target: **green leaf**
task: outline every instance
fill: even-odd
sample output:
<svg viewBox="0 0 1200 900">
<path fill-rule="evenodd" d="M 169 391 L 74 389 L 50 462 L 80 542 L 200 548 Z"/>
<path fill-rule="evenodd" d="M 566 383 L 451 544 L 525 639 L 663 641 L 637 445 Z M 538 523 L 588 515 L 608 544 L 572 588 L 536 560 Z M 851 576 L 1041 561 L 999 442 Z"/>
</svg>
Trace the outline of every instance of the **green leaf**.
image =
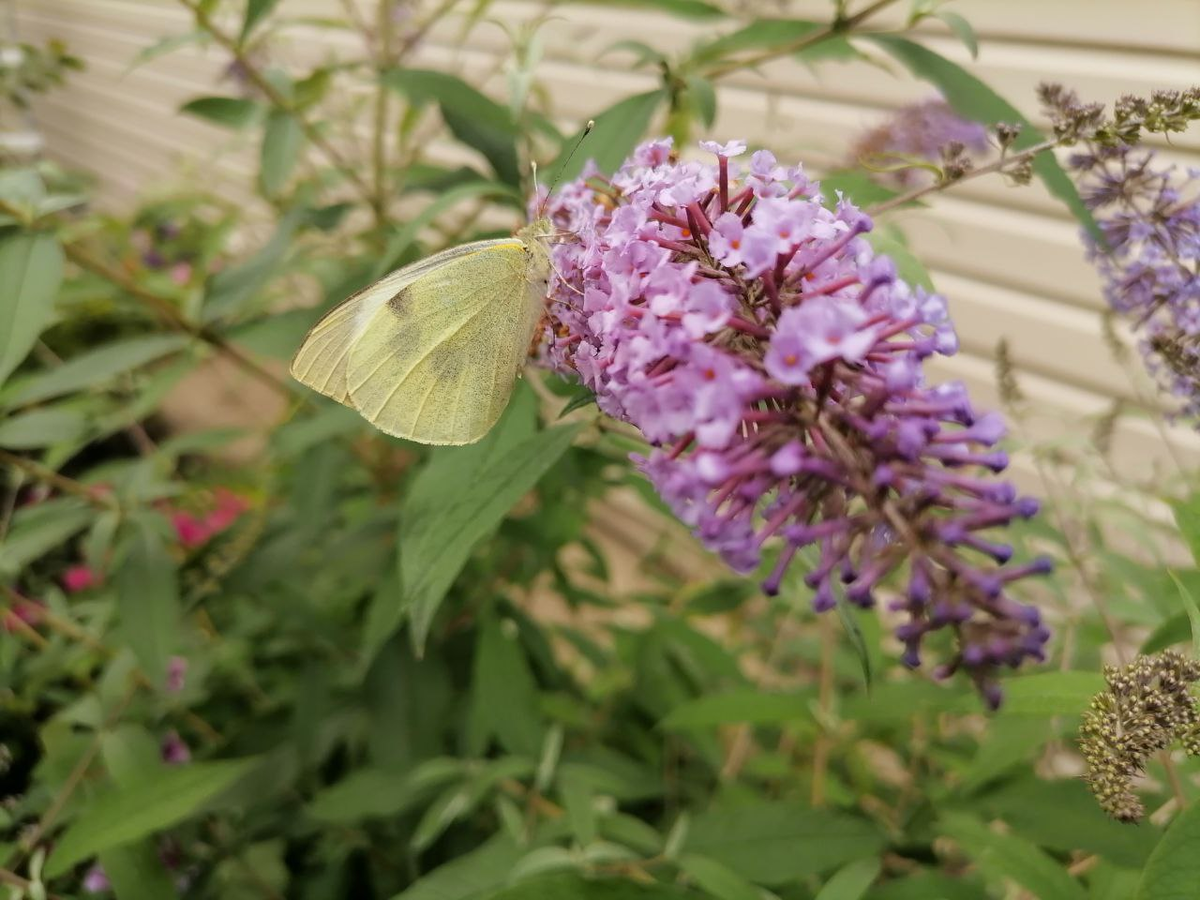
<svg viewBox="0 0 1200 900">
<path fill-rule="evenodd" d="M 202 44 L 207 43 L 211 37 L 207 31 L 199 29 L 193 31 L 175 35 L 168 35 L 158 40 L 151 45 L 140 50 L 130 63 L 126 70 L 126 74 L 160 56 L 165 55 L 179 48 L 193 43 Z"/>
<path fill-rule="evenodd" d="M 940 11 L 935 14 L 937 18 L 944 22 L 959 38 L 970 53 L 973 60 L 978 58 L 979 47 L 976 33 L 969 21 L 960 14 L 952 11 Z"/>
<path fill-rule="evenodd" d="M 935 291 L 933 282 L 925 266 L 908 248 L 899 231 L 893 227 L 885 224 L 864 236 L 877 252 L 891 258 L 900 277 L 911 285 L 923 287 L 930 291 Z"/>
<path fill-rule="evenodd" d="M 505 882 L 511 869 L 526 851 L 504 834 L 499 834 L 473 850 L 459 856 L 420 878 L 402 893 L 395 896 L 393 900 L 477 900 L 500 888 Z"/>
<path fill-rule="evenodd" d="M 514 198 L 513 190 L 508 186 L 497 182 L 475 181 L 453 187 L 443 192 L 408 221 L 390 238 L 371 276 L 372 280 L 376 280 L 398 265 L 403 255 L 420 236 L 422 231 L 439 216 L 465 200 L 488 196 L 506 199 Z"/>
<path fill-rule="evenodd" d="M 693 76 L 687 79 L 687 89 L 695 110 L 701 122 L 707 127 L 711 128 L 716 120 L 717 110 L 717 97 L 712 82 L 700 76 Z"/>
<path fill-rule="evenodd" d="M 1061 779 L 1049 781 L 1027 775 L 1003 784 L 989 792 L 979 793 L 971 798 L 972 811 L 1002 818 L 1014 832 L 1043 848 L 1066 854 L 1079 852 L 1095 854 L 1123 867 L 1138 868 L 1144 865 L 1153 849 L 1159 831 L 1148 823 L 1132 824 L 1115 822 L 1102 812 L 1081 779 Z"/>
<path fill-rule="evenodd" d="M 960 779 L 955 788 L 957 792 L 967 794 L 979 788 L 1018 765 L 1031 759 L 1035 751 L 1052 737 L 1050 725 L 1045 719 L 1027 716 L 1012 715 L 1003 710 L 988 724 L 988 730 L 978 749 L 960 775 Z"/>
<path fill-rule="evenodd" d="M 148 839 L 108 849 L 99 854 L 99 861 L 112 886 L 113 893 L 118 900 L 158 900 L 178 896 L 174 880 L 165 867 L 153 842 Z"/>
<path fill-rule="evenodd" d="M 1163 621 L 1147 638 L 1140 649 L 1141 654 L 1149 654 L 1157 652 L 1173 645 L 1193 639 L 1195 630 L 1192 625 L 1190 612 L 1185 611 L 1177 614 Z"/>
<path fill-rule="evenodd" d="M 723 61 L 732 55 L 751 50 L 765 50 L 790 44 L 825 26 L 821 23 L 809 20 L 764 18 L 755 21 L 737 30 L 700 45 L 693 50 L 690 61 L 695 65 L 702 66 Z"/>
<path fill-rule="evenodd" d="M 444 596 L 468 560 L 475 546 L 498 526 L 509 511 L 568 449 L 580 427 L 568 424 L 535 434 L 514 447 L 505 446 L 507 428 L 504 418 L 481 443 L 465 449 L 456 448 L 435 452 L 435 458 L 417 475 L 403 511 L 399 540 L 399 568 L 403 608 L 396 610 L 395 623 L 405 611 L 410 616 L 414 646 L 422 649 L 434 616 Z M 456 471 L 456 461 L 475 463 L 474 472 Z"/>
<path fill-rule="evenodd" d="M 821 177 L 820 186 L 824 204 L 832 209 L 836 204 L 839 191 L 857 205 L 864 208 L 890 199 L 897 196 L 897 192 L 881 185 L 864 172 L 855 170 L 835 172 Z"/>
<path fill-rule="evenodd" d="M 96 516 L 95 509 L 72 497 L 47 501 L 18 510 L 15 514 L 8 532 L 0 543 L 0 577 L 11 578 L 44 554 L 63 545 L 75 534 L 89 525 Z"/>
<path fill-rule="evenodd" d="M 964 117 L 989 125 L 1002 122 L 1022 125 L 1022 130 L 1013 147 L 1019 150 L 1040 142 L 1043 138 L 1028 119 L 987 85 L 961 67 L 917 43 L 895 35 L 872 34 L 864 37 L 876 43 L 910 70 L 914 75 L 935 85 L 954 109 Z M 1059 164 L 1050 150 L 1037 155 L 1033 162 L 1034 171 L 1052 194 L 1059 198 L 1090 234 L 1102 241 L 1099 229 L 1091 213 L 1083 203 L 1072 181 Z"/>
<path fill-rule="evenodd" d="M 257 24 L 277 6 L 278 0 L 246 0 L 246 12 L 243 25 L 238 42 L 244 44 L 247 39 Z"/>
<path fill-rule="evenodd" d="M 1200 494 L 1194 494 L 1186 501 L 1176 501 L 1171 504 L 1177 526 L 1187 542 L 1197 565 L 1200 565 Z"/>
<path fill-rule="evenodd" d="M 257 123 L 263 115 L 264 107 L 260 102 L 244 98 L 232 97 L 214 96 L 194 99 L 181 107 L 179 112 L 202 119 L 216 125 L 234 130 L 243 130 Z"/>
<path fill-rule="evenodd" d="M 1007 715 L 1037 715 L 1042 716 L 1079 715 L 1087 709 L 1094 695 L 1104 690 L 1105 684 L 1101 674 L 1087 671 L 1057 671 L 1040 673 L 1007 680 L 1004 684 L 1005 699 L 1002 708 Z"/>
<path fill-rule="evenodd" d="M 0 406 L 22 406 L 43 401 L 61 395 L 99 386 L 119 375 L 132 371 L 186 346 L 190 339 L 187 335 L 161 334 L 137 337 L 114 342 L 76 356 L 53 368 L 35 373 L 10 383 L 0 395 Z"/>
<path fill-rule="evenodd" d="M 660 89 L 626 98 L 595 117 L 595 125 L 578 152 L 568 160 L 572 150 L 579 142 L 585 132 L 581 129 L 564 141 L 559 157 L 550 169 L 556 182 L 566 182 L 578 176 L 587 160 L 592 159 L 601 172 L 611 174 L 619 167 L 644 136 L 656 111 L 666 98 L 666 93 Z"/>
<path fill-rule="evenodd" d="M 1195 597 L 1184 583 L 1174 571 L 1168 569 L 1168 573 L 1176 585 L 1189 620 L 1193 646 L 1193 657 L 1200 658 L 1200 608 Z"/>
<path fill-rule="evenodd" d="M 832 876 L 817 895 L 816 900 L 861 900 L 878 876 L 881 869 L 881 861 L 877 859 L 862 859 L 848 864 Z"/>
<path fill-rule="evenodd" d="M 939 820 L 942 832 L 955 840 L 990 880 L 999 881 L 1010 878 L 1025 888 L 1039 900 L 1086 900 L 1086 894 L 1082 886 L 1066 872 L 1063 867 L 1033 844 L 1015 835 L 997 833 L 973 816 L 963 813 L 943 813 Z"/>
<path fill-rule="evenodd" d="M 0 238 L 0 384 L 22 362 L 51 318 L 55 299 L 62 281 L 63 271 L 63 251 L 54 235 L 43 233 L 14 233 Z"/>
<path fill-rule="evenodd" d="M 720 7 L 698 0 L 601 0 L 602 4 L 619 8 L 650 9 L 665 12 L 681 18 L 700 21 L 725 18 L 726 14 Z"/>
<path fill-rule="evenodd" d="M 859 859 L 877 856 L 885 844 L 884 838 L 872 824 L 862 818 L 828 810 L 807 809 L 791 801 L 718 805 L 693 818 L 685 845 L 686 851 L 710 857 L 723 863 L 753 882 L 769 885 L 780 884 L 830 870 Z"/>
<path fill-rule="evenodd" d="M 835 607 L 839 620 L 846 632 L 859 663 L 865 688 L 870 692 L 873 682 L 873 670 L 871 653 L 864 635 L 861 621 L 857 614 L 848 606 L 843 597 L 839 597 Z"/>
<path fill-rule="evenodd" d="M 0 446 L 12 449 L 35 449 L 78 440 L 88 431 L 88 421 L 82 413 L 71 409 L 53 408 L 40 408 L 4 419 L 0 424 Z"/>
<path fill-rule="evenodd" d="M 684 854 L 677 861 L 679 868 L 688 875 L 691 880 L 708 894 L 721 900 L 761 900 L 759 890 L 750 882 L 724 864 L 704 856 L 693 854 Z"/>
<path fill-rule="evenodd" d="M 614 878 L 595 878 L 573 873 L 560 873 L 531 879 L 503 889 L 495 893 L 482 894 L 471 900 L 681 900 L 689 895 L 679 888 L 664 884 L 647 884 Z M 445 900 L 460 900 L 461 894 L 446 895 Z M 405 900 L 413 900 L 406 895 L 400 895 Z"/>
<path fill-rule="evenodd" d="M 471 752 L 481 756 L 489 738 L 494 735 L 505 750 L 533 757 L 538 756 L 545 738 L 545 726 L 539 713 L 537 685 L 515 628 L 511 622 L 503 623 L 490 615 L 479 629 L 472 684 L 471 721 Z"/>
<path fill-rule="evenodd" d="M 458 140 L 479 151 L 489 162 L 500 179 L 510 185 L 519 185 L 521 181 L 516 140 L 519 132 L 507 107 L 492 100 L 458 77 L 443 72 L 417 69 L 394 69 L 382 75 L 383 84 L 404 94 L 415 104 L 437 102 L 446 125 Z"/>
<path fill-rule="evenodd" d="M 596 396 L 593 391 L 585 387 L 580 386 L 575 394 L 563 408 L 557 417 L 561 419 L 573 412 L 577 410 L 596 403 Z"/>
<path fill-rule="evenodd" d="M 749 688 L 699 696 L 676 707 L 658 724 L 660 728 L 671 730 L 710 727 L 733 723 L 771 724 L 812 718 L 810 703 L 815 695 L 810 691 L 791 693 L 767 693 Z"/>
<path fill-rule="evenodd" d="M 270 240 L 253 256 L 214 275 L 208 283 L 204 311 L 204 319 L 209 322 L 223 317 L 239 313 L 268 283 L 282 264 L 299 220 L 303 214 L 303 210 L 295 210 L 282 218 Z"/>
<path fill-rule="evenodd" d="M 1150 856 L 1139 883 L 1135 900 L 1193 900 L 1200 895 L 1200 853 L 1196 852 L 1200 844 L 1200 806 L 1194 804 L 1179 815 L 1172 823 Z"/>
<path fill-rule="evenodd" d="M 288 182 L 298 160 L 304 137 L 303 131 L 296 116 L 284 110 L 273 110 L 269 117 L 263 140 L 261 153 L 260 184 L 267 197 L 277 197 Z"/>
<path fill-rule="evenodd" d="M 434 791 L 463 776 L 466 770 L 463 761 L 447 758 L 436 758 L 425 761 L 415 769 L 394 770 L 382 769 L 359 769 L 341 781 L 317 794 L 306 809 L 307 813 L 315 819 L 327 822 L 350 823 L 371 818 L 398 816 L 418 805 Z"/>
<path fill-rule="evenodd" d="M 572 834 L 579 845 L 586 847 L 595 840 L 597 824 L 595 811 L 592 802 L 592 790 L 587 778 L 582 776 L 576 768 L 565 768 L 558 780 L 559 794 L 566 812 L 566 818 Z"/>
<path fill-rule="evenodd" d="M 175 565 L 161 536 L 152 520 L 130 528 L 124 542 L 125 558 L 116 574 L 117 607 L 125 642 L 133 651 L 143 672 L 153 685 L 160 686 L 165 683 L 168 661 L 180 644 L 180 600 Z"/>
<path fill-rule="evenodd" d="M 90 856 L 125 845 L 189 818 L 205 804 L 247 772 L 255 761 L 250 759 L 208 762 L 194 762 L 184 766 L 166 767 L 156 772 L 150 772 L 132 786 L 111 789 L 91 800 L 55 846 L 46 868 L 47 877 L 56 877 Z"/>
</svg>

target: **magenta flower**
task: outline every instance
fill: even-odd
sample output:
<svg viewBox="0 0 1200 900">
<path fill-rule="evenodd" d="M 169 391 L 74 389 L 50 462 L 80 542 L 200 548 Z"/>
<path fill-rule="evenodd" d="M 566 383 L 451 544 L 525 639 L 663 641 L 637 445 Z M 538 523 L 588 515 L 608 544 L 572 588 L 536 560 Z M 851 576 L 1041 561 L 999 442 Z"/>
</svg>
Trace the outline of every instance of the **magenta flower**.
<svg viewBox="0 0 1200 900">
<path fill-rule="evenodd" d="M 36 625 L 42 620 L 44 610 L 42 605 L 39 601 L 20 600 L 5 610 L 0 618 L 4 631 L 14 633 Z"/>
<path fill-rule="evenodd" d="M 213 532 L 202 519 L 185 512 L 176 512 L 171 514 L 171 522 L 180 543 L 186 548 L 193 548 L 204 544 L 212 537 Z"/>
<path fill-rule="evenodd" d="M 191 758 L 190 748 L 177 732 L 172 730 L 165 735 L 160 746 L 160 752 L 163 762 L 168 765 L 182 765 L 190 762 Z"/>
<path fill-rule="evenodd" d="M 95 863 L 89 868 L 82 881 L 82 888 L 87 893 L 93 894 L 106 892 L 111 890 L 111 883 L 104 869 L 99 863 Z"/>
<path fill-rule="evenodd" d="M 916 666 L 926 634 L 946 629 L 956 637 L 956 648 L 936 674 L 965 670 L 994 707 L 1001 700 L 995 670 L 1041 656 L 1048 636 L 1037 610 L 1007 597 L 1008 584 L 1049 568 L 1044 560 L 1008 567 L 1011 549 L 984 534 L 1037 511 L 1037 504 L 991 476 L 1008 464 L 1006 454 L 993 448 L 1004 432 L 997 416 L 976 414 L 960 385 L 927 386 L 922 377 L 923 359 L 957 347 L 944 300 L 898 280 L 894 265 L 861 238 L 872 222 L 847 201 L 827 210 L 800 168 L 782 169 L 768 153 L 755 153 L 745 173 L 728 159 L 745 149 L 741 142 L 707 147 L 719 156 L 716 165 L 670 160 L 661 141 L 641 147 L 610 181 L 592 174 L 564 186 L 549 207 L 555 227 L 578 237 L 553 247 L 556 272 L 544 356 L 548 365 L 580 376 L 605 412 L 636 425 L 655 448 L 639 464 L 677 515 L 736 571 L 748 573 L 773 558 L 762 588 L 776 594 L 803 548 L 813 548 L 804 574 L 817 610 L 831 609 L 842 593 L 848 602 L 868 607 L 897 580 L 889 606 L 903 618 L 897 630 L 907 664 Z"/>
<path fill-rule="evenodd" d="M 188 665 L 186 658 L 178 656 L 172 656 L 168 661 L 165 686 L 165 690 L 169 693 L 176 694 L 181 692 L 185 688 Z"/>
<path fill-rule="evenodd" d="M 98 586 L 102 583 L 102 577 L 96 570 L 85 564 L 78 564 L 67 568 L 62 577 L 62 583 L 65 590 L 70 593 L 77 593 Z"/>
</svg>

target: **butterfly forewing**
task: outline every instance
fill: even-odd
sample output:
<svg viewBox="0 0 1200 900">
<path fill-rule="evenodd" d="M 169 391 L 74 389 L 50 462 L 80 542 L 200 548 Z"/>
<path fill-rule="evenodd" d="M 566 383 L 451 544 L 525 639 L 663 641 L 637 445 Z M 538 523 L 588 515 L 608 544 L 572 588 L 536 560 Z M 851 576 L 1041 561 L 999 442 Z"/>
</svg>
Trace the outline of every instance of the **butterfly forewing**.
<svg viewBox="0 0 1200 900">
<path fill-rule="evenodd" d="M 470 244 L 448 250 L 384 278 L 331 311 L 310 332 L 292 364 L 296 379 L 354 408 L 384 432 L 430 444 L 461 444 L 476 441 L 488 431 L 505 407 L 542 311 L 542 270 L 545 257 L 520 239 L 507 239 Z"/>
</svg>

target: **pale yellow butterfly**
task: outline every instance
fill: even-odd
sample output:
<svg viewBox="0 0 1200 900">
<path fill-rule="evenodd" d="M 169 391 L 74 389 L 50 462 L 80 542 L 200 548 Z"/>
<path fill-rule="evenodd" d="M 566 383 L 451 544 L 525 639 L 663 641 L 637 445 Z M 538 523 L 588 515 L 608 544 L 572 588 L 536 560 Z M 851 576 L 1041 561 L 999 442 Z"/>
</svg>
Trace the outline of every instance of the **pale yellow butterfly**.
<svg viewBox="0 0 1200 900">
<path fill-rule="evenodd" d="M 291 375 L 302 383 L 354 409 L 384 433 L 426 444 L 459 445 L 476 442 L 490 430 L 506 407 L 544 309 L 551 268 L 547 241 L 552 229 L 544 219 L 522 229 L 512 238 L 476 241 L 448 249 L 393 272 L 336 306 L 310 330 L 291 363 Z"/>
</svg>

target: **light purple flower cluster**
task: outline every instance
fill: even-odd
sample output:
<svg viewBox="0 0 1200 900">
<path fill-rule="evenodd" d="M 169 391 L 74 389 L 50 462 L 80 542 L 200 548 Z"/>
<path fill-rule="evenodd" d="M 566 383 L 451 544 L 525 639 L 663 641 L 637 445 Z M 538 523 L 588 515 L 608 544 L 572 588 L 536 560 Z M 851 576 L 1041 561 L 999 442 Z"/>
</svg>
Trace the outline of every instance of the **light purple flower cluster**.
<svg viewBox="0 0 1200 900">
<path fill-rule="evenodd" d="M 848 602 L 870 608 L 885 580 L 899 572 L 902 583 L 890 605 L 903 620 L 896 630 L 908 665 L 916 667 L 925 636 L 946 628 L 958 638 L 938 676 L 965 669 L 993 707 L 1000 703 L 996 668 L 1042 657 L 1048 635 L 1038 611 L 1005 595 L 1011 581 L 1049 569 L 1045 560 L 1007 567 L 1012 549 L 983 535 L 987 530 L 1036 513 L 1037 503 L 989 475 L 1005 468 L 1008 457 L 995 447 L 1005 428 L 996 414 L 976 415 L 961 384 L 924 385 L 921 362 L 932 354 L 954 352 L 958 343 L 942 298 L 908 286 L 862 236 L 873 223 L 844 199 L 831 212 L 800 168 L 782 168 L 768 151 L 756 151 L 744 169 L 730 159 L 745 152 L 744 143 L 701 145 L 717 155 L 717 164 L 676 161 L 669 140 L 645 143 L 611 180 L 590 170 L 551 199 L 548 212 L 555 227 L 573 236 L 552 249 L 556 271 L 544 357 L 558 370 L 577 372 L 606 413 L 634 424 L 656 448 L 639 463 L 676 514 L 739 573 L 755 570 L 767 549 L 779 554 L 762 587 L 774 595 L 799 550 L 815 547 L 815 561 L 805 576 L 816 610 L 830 610 L 842 589 Z"/>
<path fill-rule="evenodd" d="M 1139 344 L 1148 368 L 1165 390 L 1180 400 L 1179 416 L 1200 426 L 1200 170 L 1181 170 L 1175 166 L 1158 163 L 1153 152 L 1125 144 L 1092 147 L 1072 155 L 1069 165 L 1080 174 L 1081 196 L 1093 211 L 1107 245 L 1106 249 L 1086 235 L 1090 256 L 1104 281 L 1105 296 L 1112 308 L 1128 317 L 1139 336 Z"/>
<path fill-rule="evenodd" d="M 927 100 L 907 105 L 897 110 L 885 121 L 861 135 L 851 148 L 851 162 L 853 166 L 889 157 L 910 157 L 935 163 L 941 161 L 946 148 L 957 145 L 975 156 L 984 156 L 990 149 L 988 132 L 984 125 L 960 117 L 943 98 L 936 96 Z M 900 187 L 911 187 L 934 175 L 918 167 L 907 167 L 888 172 L 886 177 Z"/>
</svg>

